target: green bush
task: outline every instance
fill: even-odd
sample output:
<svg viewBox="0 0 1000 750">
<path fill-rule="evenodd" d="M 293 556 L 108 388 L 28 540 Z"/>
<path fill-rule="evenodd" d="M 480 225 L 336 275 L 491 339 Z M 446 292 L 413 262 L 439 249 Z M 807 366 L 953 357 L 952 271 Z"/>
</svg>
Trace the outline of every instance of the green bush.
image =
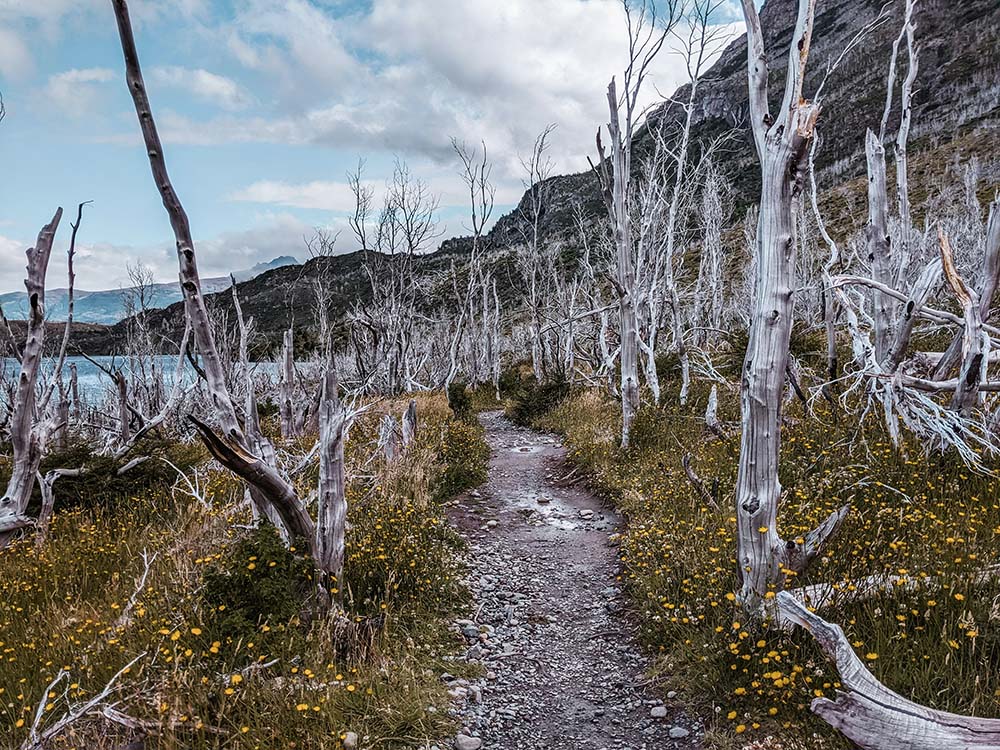
<svg viewBox="0 0 1000 750">
<path fill-rule="evenodd" d="M 530 426 L 537 419 L 556 407 L 570 392 L 569 384 L 561 379 L 546 381 L 540 383 L 535 380 L 533 374 L 522 369 L 504 374 L 501 379 L 501 391 L 507 400 L 506 414 L 515 423 L 524 426 Z"/>
<path fill-rule="evenodd" d="M 457 381 L 450 384 L 448 388 L 447 394 L 448 404 L 457 418 L 464 420 L 469 420 L 473 419 L 472 399 L 470 394 L 464 381 Z"/>
<path fill-rule="evenodd" d="M 444 499 L 483 483 L 487 477 L 488 471 L 489 449 L 483 438 L 482 429 L 478 424 L 450 419 L 445 426 L 440 451 L 440 461 L 444 469 L 434 493 L 437 498 Z"/>
<path fill-rule="evenodd" d="M 273 526 L 265 524 L 253 530 L 230 548 L 216 567 L 204 575 L 202 597 L 206 610 L 205 618 L 209 639 L 222 640 L 241 637 L 262 640 L 261 626 L 267 623 L 283 625 L 299 615 L 312 587 L 312 562 L 286 547 Z"/>
</svg>

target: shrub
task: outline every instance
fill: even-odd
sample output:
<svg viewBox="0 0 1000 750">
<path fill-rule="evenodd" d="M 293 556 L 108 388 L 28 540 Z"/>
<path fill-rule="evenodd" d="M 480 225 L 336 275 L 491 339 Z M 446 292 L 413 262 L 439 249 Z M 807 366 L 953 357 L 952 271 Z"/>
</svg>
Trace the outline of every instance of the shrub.
<svg viewBox="0 0 1000 750">
<path fill-rule="evenodd" d="M 521 370 L 516 373 L 516 378 L 512 375 L 507 375 L 501 382 L 506 391 L 507 406 L 505 412 L 512 421 L 523 426 L 530 426 L 539 418 L 557 406 L 570 393 L 569 384 L 564 380 L 555 380 L 538 383 L 530 372 L 526 373 Z"/>
<path fill-rule="evenodd" d="M 454 414 L 458 419 L 469 420 L 474 418 L 472 406 L 472 398 L 469 393 L 465 381 L 457 381 L 450 384 L 447 393 L 448 403 Z"/>
<path fill-rule="evenodd" d="M 439 458 L 444 469 L 434 495 L 442 500 L 483 483 L 488 475 L 489 449 L 483 438 L 483 430 L 478 424 L 453 420 L 449 420 L 445 425 L 440 449 Z"/>
<path fill-rule="evenodd" d="M 286 546 L 273 526 L 265 524 L 253 530 L 227 550 L 219 564 L 204 574 L 202 596 L 206 611 L 206 622 L 210 635 L 216 639 L 245 637 L 250 639 L 261 637 L 260 626 L 267 624 L 285 624 L 299 615 L 312 585 L 312 563 Z"/>
</svg>

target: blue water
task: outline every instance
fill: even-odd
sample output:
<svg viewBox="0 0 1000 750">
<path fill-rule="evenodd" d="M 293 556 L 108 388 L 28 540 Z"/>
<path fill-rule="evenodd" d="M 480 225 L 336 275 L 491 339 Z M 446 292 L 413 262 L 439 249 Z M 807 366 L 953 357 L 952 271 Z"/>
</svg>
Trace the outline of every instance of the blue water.
<svg viewBox="0 0 1000 750">
<path fill-rule="evenodd" d="M 69 380 L 70 364 L 75 364 L 77 371 L 78 386 L 81 398 L 91 402 L 99 401 L 115 388 L 112 380 L 94 361 L 109 369 L 122 369 L 128 373 L 129 363 L 125 357 L 97 356 L 91 358 L 93 362 L 81 356 L 67 356 L 63 371 L 63 379 L 68 388 Z M 163 381 L 167 390 L 172 386 L 177 362 L 177 355 L 156 355 L 156 369 L 163 373 Z M 0 364 L 0 380 L 10 382 L 17 378 L 19 368 L 17 361 L 6 357 Z M 182 383 L 192 383 L 197 376 L 189 362 L 185 360 L 182 375 Z M 270 374 L 276 371 L 276 364 L 272 362 L 262 362 L 251 365 L 257 372 Z M 46 382 L 55 365 L 54 359 L 47 359 L 43 364 L 42 382 Z"/>
</svg>

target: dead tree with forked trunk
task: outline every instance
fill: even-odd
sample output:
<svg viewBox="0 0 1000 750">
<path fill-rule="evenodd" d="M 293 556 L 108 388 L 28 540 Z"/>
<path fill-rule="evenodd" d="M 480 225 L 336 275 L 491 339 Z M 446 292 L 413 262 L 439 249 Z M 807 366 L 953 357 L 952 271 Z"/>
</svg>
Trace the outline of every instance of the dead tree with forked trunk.
<svg viewBox="0 0 1000 750">
<path fill-rule="evenodd" d="M 650 67 L 662 48 L 670 32 L 679 19 L 680 2 L 669 0 L 660 7 L 649 0 L 642 0 L 634 4 L 628 0 L 622 0 L 628 33 L 628 57 L 620 94 L 615 79 L 610 82 L 607 92 L 609 119 L 607 127 L 610 153 L 606 155 L 600 131 L 597 136 L 598 163 L 594 166 L 609 214 L 615 250 L 616 268 L 614 278 L 619 308 L 620 371 L 622 415 L 621 445 L 627 448 L 632 423 L 640 404 L 639 355 L 640 323 L 638 313 L 640 297 L 634 254 L 634 240 L 629 208 L 633 189 L 632 172 L 633 136 L 641 117 L 639 98 Z"/>
<path fill-rule="evenodd" d="M 737 598 L 749 613 L 761 615 L 765 600 L 784 585 L 786 574 L 802 572 L 822 549 L 846 516 L 849 507 L 842 507 L 808 535 L 795 539 L 784 540 L 777 530 L 777 512 L 782 489 L 779 480 L 782 398 L 789 359 L 789 344 L 792 327 L 796 233 L 793 209 L 806 175 L 808 149 L 819 112 L 816 106 L 803 98 L 803 86 L 813 27 L 815 0 L 799 0 L 797 20 L 789 49 L 784 92 L 777 115 L 770 114 L 768 102 L 768 68 L 760 19 L 753 0 L 741 0 L 747 27 L 748 71 L 751 128 L 762 171 L 760 207 L 756 236 L 754 297 L 748 343 L 742 372 L 741 403 L 742 431 L 736 490 L 738 533 L 738 564 L 742 584 Z"/>
<path fill-rule="evenodd" d="M 61 207 L 56 212 L 52 220 L 41 229 L 35 245 L 27 250 L 27 276 L 25 283 L 28 300 L 28 315 L 25 342 L 20 354 L 20 366 L 10 426 L 13 458 L 12 472 L 4 494 L 0 501 L 0 548 L 4 547 L 16 531 L 32 523 L 27 513 L 32 491 L 49 436 L 54 426 L 47 421 L 36 422 L 36 410 L 43 412 L 37 399 L 36 389 L 43 352 L 45 328 L 45 280 L 54 238 L 63 213 Z"/>
</svg>

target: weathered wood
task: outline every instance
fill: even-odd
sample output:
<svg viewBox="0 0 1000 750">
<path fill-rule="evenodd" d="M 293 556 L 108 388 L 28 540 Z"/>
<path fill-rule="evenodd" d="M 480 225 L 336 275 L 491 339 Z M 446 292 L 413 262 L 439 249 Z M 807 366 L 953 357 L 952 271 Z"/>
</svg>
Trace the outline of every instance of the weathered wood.
<svg viewBox="0 0 1000 750">
<path fill-rule="evenodd" d="M 153 178 L 168 216 L 175 237 L 179 267 L 179 278 L 185 309 L 192 325 L 194 341 L 201 356 L 205 378 L 213 408 L 213 418 L 228 440 L 242 440 L 242 433 L 226 383 L 224 370 L 216 345 L 209 315 L 201 289 L 194 244 L 187 215 L 172 185 L 166 166 L 163 148 L 156 127 L 141 70 L 126 0 L 112 0 L 117 22 L 126 69 L 126 80 L 138 118 Z"/>
<path fill-rule="evenodd" d="M 979 293 L 981 315 L 984 322 L 990 319 L 992 305 L 1000 280 L 1000 196 L 991 203 L 988 217 L 986 241 L 982 270 L 982 286 Z M 961 358 L 963 332 L 958 332 L 943 356 L 937 362 L 932 377 L 939 380 L 946 378 L 954 371 Z"/>
<path fill-rule="evenodd" d="M 306 509 L 302 506 L 292 485 L 261 457 L 251 454 L 243 444 L 218 434 L 213 429 L 193 415 L 189 415 L 189 419 L 209 451 L 221 464 L 238 475 L 270 502 L 293 538 L 302 537 L 311 545 L 314 538 L 315 525 Z"/>
<path fill-rule="evenodd" d="M 718 486 L 717 481 L 713 486 L 714 492 L 710 492 L 706 487 L 694 469 L 691 464 L 691 453 L 685 453 L 682 459 L 682 465 L 685 471 L 686 476 L 703 502 L 717 510 L 720 508 L 717 496 Z"/>
<path fill-rule="evenodd" d="M 885 156 L 884 148 L 874 133 L 868 129 L 865 142 L 868 176 L 868 238 L 869 260 L 874 280 L 890 288 L 896 284 L 896 274 L 892 266 L 892 252 L 888 224 L 888 201 Z M 893 334 L 892 329 L 895 306 L 891 297 L 877 288 L 873 294 L 874 306 L 873 315 L 875 330 L 875 348 L 877 360 L 882 361 L 888 357 Z"/>
<path fill-rule="evenodd" d="M 294 338 L 293 328 L 288 328 L 283 335 L 282 353 L 280 370 L 279 399 L 279 409 L 281 436 L 287 439 L 293 437 L 297 434 L 293 404 L 295 387 L 294 354 Z"/>
<path fill-rule="evenodd" d="M 34 427 L 36 400 L 36 388 L 43 352 L 45 328 L 45 280 L 55 234 L 62 216 L 60 207 L 51 221 L 42 228 L 34 246 L 27 250 L 27 277 L 25 281 L 29 309 L 24 347 L 21 353 L 20 367 L 10 428 L 13 464 L 6 490 L 0 501 L 0 548 L 4 547 L 14 532 L 30 524 L 30 520 L 25 516 L 44 449 L 43 437 Z"/>
<path fill-rule="evenodd" d="M 401 442 L 403 452 L 405 452 L 414 439 L 416 435 L 418 427 L 417 422 L 417 409 L 415 400 L 411 399 L 402 417 Z"/>
<path fill-rule="evenodd" d="M 387 462 L 393 462 L 399 453 L 399 433 L 395 418 L 390 414 L 385 414 L 380 424 L 378 443 L 381 450 Z"/>
<path fill-rule="evenodd" d="M 314 525 L 291 485 L 278 471 L 274 461 L 254 455 L 241 428 L 226 381 L 225 372 L 215 341 L 210 318 L 202 293 L 193 240 L 187 216 L 169 178 L 162 149 L 143 79 L 126 0 L 112 0 L 126 68 L 126 79 L 140 125 L 153 178 L 170 221 L 176 241 L 180 283 L 185 309 L 202 362 L 201 369 L 212 405 L 212 418 L 218 430 L 191 416 L 192 421 L 206 446 L 218 460 L 248 483 L 257 503 L 268 509 L 271 518 L 280 518 L 288 533 L 306 538 L 312 545 Z M 266 441 L 258 441 L 258 448 L 268 448 Z"/>
<path fill-rule="evenodd" d="M 836 699 L 816 698 L 810 706 L 814 712 L 864 750 L 996 750 L 1000 750 L 1000 720 L 964 716 L 931 709 L 913 702 L 892 691 L 876 679 L 853 650 L 842 629 L 812 613 L 787 591 L 777 595 L 778 610 L 784 621 L 800 625 L 810 633 L 839 672 L 841 688 Z"/>
<path fill-rule="evenodd" d="M 619 298 L 620 388 L 622 411 L 622 447 L 628 447 L 631 426 L 640 404 L 638 357 L 639 343 L 639 325 L 636 307 L 637 284 L 632 252 L 632 234 L 628 204 L 628 188 L 631 172 L 631 119 L 626 115 L 626 134 L 622 133 L 616 84 L 613 78 L 606 91 L 610 115 L 608 126 L 611 143 L 612 178 L 607 188 L 610 194 L 613 237 L 616 251 L 616 283 Z"/>
<path fill-rule="evenodd" d="M 897 324 L 893 340 L 883 365 L 883 372 L 892 373 L 902 363 L 907 351 L 914 326 L 928 298 L 939 282 L 942 270 L 942 264 L 940 259 L 934 259 L 927 265 L 914 285 L 902 310 L 901 317 Z"/>
<path fill-rule="evenodd" d="M 348 425 L 347 415 L 338 395 L 338 385 L 334 369 L 330 366 L 324 375 L 320 414 L 320 462 L 318 506 L 318 518 L 316 526 L 315 562 L 319 570 L 328 578 L 327 585 L 342 590 L 342 578 L 344 561 L 347 509 L 344 450 L 345 432 Z"/>
<path fill-rule="evenodd" d="M 846 507 L 835 512 L 820 527 L 802 539 L 785 541 L 777 531 L 777 513 L 781 490 L 779 474 L 782 396 L 789 357 L 789 344 L 792 325 L 796 235 L 793 207 L 801 192 L 807 167 L 809 146 L 819 109 L 802 98 L 802 89 L 811 40 L 816 0 L 799 0 L 797 21 L 788 52 L 789 62 L 781 108 L 774 118 L 768 111 L 768 76 L 763 33 L 754 0 L 741 0 L 748 33 L 748 80 L 751 128 L 762 169 L 760 207 L 755 250 L 755 291 L 748 345 L 743 368 L 741 395 L 742 432 L 736 490 L 739 571 L 742 579 L 738 598 L 750 614 L 761 613 L 767 592 L 783 587 L 786 569 L 803 569 L 819 552 L 847 513 Z"/>
<path fill-rule="evenodd" d="M 960 275 L 955 265 L 952 250 L 948 238 L 939 227 L 939 241 L 944 274 L 964 313 L 964 326 L 962 342 L 962 360 L 957 385 L 951 403 L 953 409 L 967 416 L 979 402 L 979 386 L 985 378 L 989 354 L 990 340 L 984 331 L 979 298 Z"/>
</svg>

